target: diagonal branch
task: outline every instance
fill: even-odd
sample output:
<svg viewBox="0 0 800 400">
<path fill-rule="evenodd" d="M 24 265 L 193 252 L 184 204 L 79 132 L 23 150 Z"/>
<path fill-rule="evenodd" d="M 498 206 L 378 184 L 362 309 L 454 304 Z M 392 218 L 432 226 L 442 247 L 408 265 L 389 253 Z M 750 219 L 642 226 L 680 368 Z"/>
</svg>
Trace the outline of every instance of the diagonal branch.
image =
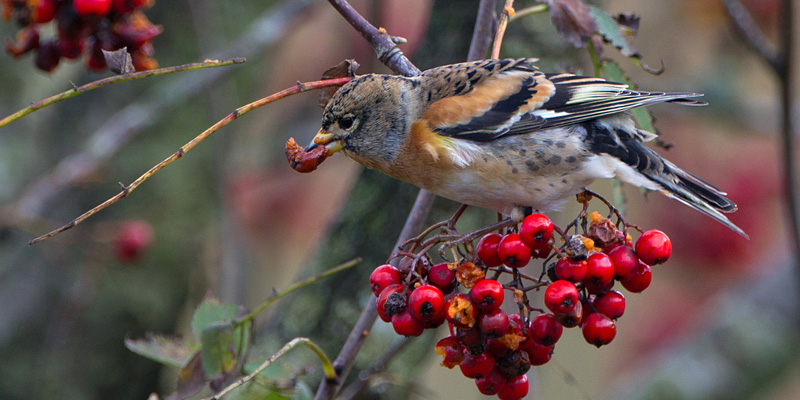
<svg viewBox="0 0 800 400">
<path fill-rule="evenodd" d="M 744 38 L 749 46 L 751 46 L 777 73 L 781 70 L 783 62 L 782 57 L 760 29 L 749 12 L 742 4 L 739 0 L 723 0 L 725 6 L 731 21 L 736 29 Z M 791 3 L 792 0 L 784 0 L 784 2 Z"/>
</svg>

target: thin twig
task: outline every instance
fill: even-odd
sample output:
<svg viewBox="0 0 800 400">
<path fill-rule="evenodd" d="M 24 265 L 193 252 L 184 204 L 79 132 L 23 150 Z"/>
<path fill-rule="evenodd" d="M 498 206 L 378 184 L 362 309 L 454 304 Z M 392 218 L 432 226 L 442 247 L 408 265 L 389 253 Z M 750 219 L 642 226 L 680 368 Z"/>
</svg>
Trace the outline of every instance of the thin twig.
<svg viewBox="0 0 800 400">
<path fill-rule="evenodd" d="M 549 11 L 549 6 L 545 4 L 541 4 L 514 11 L 516 12 L 511 16 L 509 20 L 511 22 L 523 17 L 530 15 L 542 13 Z"/>
<path fill-rule="evenodd" d="M 126 186 L 122 184 L 122 190 L 116 195 L 91 209 L 65 225 L 46 234 L 31 240 L 28 244 L 32 245 L 72 228 L 96 213 L 127 196 L 146 180 L 163 168 L 182 157 L 198 144 L 227 124 L 248 112 L 288 96 L 319 88 L 342 85 L 350 80 L 350 77 L 300 83 L 279 92 L 238 108 L 187 143 L 171 155 L 151 168 L 130 184 Z"/>
<path fill-rule="evenodd" d="M 314 343 L 309 338 L 299 337 L 288 342 L 277 352 L 249 374 L 231 384 L 213 396 L 203 400 L 219 400 L 225 395 L 249 381 L 262 372 L 279 358 L 295 347 L 302 344 L 310 348 L 320 359 L 323 365 L 323 371 L 326 380 L 336 381 L 336 374 L 334 368 L 326 354 Z"/>
<path fill-rule="evenodd" d="M 156 86 L 123 109 L 108 116 L 105 123 L 89 135 L 80 150 L 64 158 L 49 172 L 37 178 L 35 182 L 29 184 L 14 202 L 14 210 L 10 213 L 17 216 L 18 225 L 28 224 L 40 218 L 41 213 L 69 187 L 91 176 L 128 143 L 148 127 L 156 123 L 173 108 L 205 90 L 211 85 L 236 69 L 230 68 L 207 70 L 204 74 L 183 74 L 166 84 Z M 264 48 L 277 42 L 289 29 L 297 16 L 310 8 L 311 0 L 288 0 L 267 10 L 240 36 L 222 50 L 206 57 L 213 59 L 229 58 L 233 55 L 249 57 L 263 53 Z M 3 220 L 3 224 L 8 224 L 8 220 Z"/>
<path fill-rule="evenodd" d="M 270 305 L 294 291 L 319 281 L 330 276 L 353 267 L 362 261 L 360 257 L 341 264 L 322 273 L 300 282 L 295 283 L 279 293 L 274 294 L 262 304 L 257 307 L 250 313 L 236 322 L 236 325 L 239 326 L 251 320 Z"/>
<path fill-rule="evenodd" d="M 341 394 L 337 398 L 337 400 L 349 400 L 353 398 L 362 391 L 365 386 L 374 375 L 383 370 L 386 364 L 400 352 L 409 342 L 410 337 L 403 337 L 397 341 L 367 369 L 363 370 L 358 379 L 342 390 Z"/>
<path fill-rule="evenodd" d="M 0 120 L 0 128 L 40 109 L 87 92 L 96 89 L 116 83 L 155 76 L 166 75 L 179 72 L 240 64 L 246 62 L 245 58 L 238 57 L 224 60 L 209 60 L 199 63 L 193 63 L 161 68 L 153 70 L 143 71 L 120 75 L 113 76 L 101 79 L 79 86 L 75 86 L 68 90 L 34 103 Z"/>
<path fill-rule="evenodd" d="M 509 19 L 514 13 L 513 4 L 515 0 L 506 0 L 505 3 L 503 12 L 500 17 L 500 20 L 495 37 L 491 55 L 491 58 L 495 59 L 499 58 L 500 50 Z"/>
</svg>

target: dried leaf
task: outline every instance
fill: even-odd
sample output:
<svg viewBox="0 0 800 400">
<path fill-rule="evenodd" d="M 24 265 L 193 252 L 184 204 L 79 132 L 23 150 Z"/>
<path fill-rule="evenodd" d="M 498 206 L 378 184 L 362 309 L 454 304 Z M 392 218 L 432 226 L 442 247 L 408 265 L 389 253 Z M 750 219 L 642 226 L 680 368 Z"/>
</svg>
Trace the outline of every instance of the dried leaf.
<svg viewBox="0 0 800 400">
<path fill-rule="evenodd" d="M 188 363 L 192 356 L 199 348 L 198 344 L 179 338 L 174 338 L 155 334 L 147 333 L 143 339 L 132 339 L 126 338 L 124 342 L 126 347 L 133 352 L 154 361 L 170 366 L 178 368 L 182 368 Z"/>
<path fill-rule="evenodd" d="M 112 51 L 102 50 L 103 55 L 105 59 L 106 64 L 111 71 L 116 74 L 121 75 L 135 72 L 131 55 L 127 52 L 127 46 L 120 49 Z"/>
<path fill-rule="evenodd" d="M 592 35 L 598 31 L 597 25 L 589 7 L 584 4 L 581 0 L 544 0 L 548 6 L 551 18 L 556 29 L 565 39 L 576 47 L 580 48 L 585 47 Z"/>
<path fill-rule="evenodd" d="M 359 65 L 354 59 L 346 59 L 337 65 L 329 69 L 324 72 L 321 79 L 323 80 L 346 77 L 355 77 L 355 72 Z M 334 86 L 321 89 L 318 101 L 318 105 L 323 108 L 325 107 L 340 86 Z"/>
<path fill-rule="evenodd" d="M 657 75 L 663 72 L 664 68 L 663 63 L 660 69 L 655 69 L 645 64 L 642 59 L 642 56 L 630 41 L 629 36 L 634 34 L 638 28 L 638 18 L 632 17 L 627 19 L 623 18 L 624 24 L 613 18 L 598 8 L 593 6 L 589 6 L 592 15 L 593 15 L 597 25 L 597 32 L 601 34 L 605 42 L 610 44 L 619 50 L 622 55 L 633 58 L 645 71 Z"/>
<path fill-rule="evenodd" d="M 640 23 L 640 17 L 632 13 L 621 13 L 614 17 L 615 20 L 625 32 L 624 33 L 628 35 L 637 35 Z"/>
<path fill-rule="evenodd" d="M 206 382 L 205 375 L 203 371 L 202 363 L 200 353 L 198 352 L 191 358 L 189 362 L 180 372 L 178 376 L 176 391 L 173 397 L 180 399 L 185 399 L 199 392 L 204 387 Z"/>
</svg>

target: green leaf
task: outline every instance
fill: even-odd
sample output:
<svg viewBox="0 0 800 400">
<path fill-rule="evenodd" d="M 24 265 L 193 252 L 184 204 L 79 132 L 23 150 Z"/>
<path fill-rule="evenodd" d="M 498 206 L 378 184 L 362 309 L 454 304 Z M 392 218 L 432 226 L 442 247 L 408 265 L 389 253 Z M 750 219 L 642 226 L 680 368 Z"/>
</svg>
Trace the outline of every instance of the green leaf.
<svg viewBox="0 0 800 400">
<path fill-rule="evenodd" d="M 191 323 L 191 329 L 197 339 L 201 339 L 203 330 L 208 326 L 218 322 L 233 322 L 239 314 L 239 306 L 235 304 L 221 303 L 218 299 L 211 297 L 207 297 L 197 308 L 193 315 Z"/>
<path fill-rule="evenodd" d="M 611 44 L 618 49 L 624 56 L 633 57 L 640 57 L 639 53 L 632 45 L 621 29 L 619 23 L 613 18 L 600 9 L 594 6 L 589 6 L 591 14 L 593 15 L 599 32 L 607 42 Z"/>
<path fill-rule="evenodd" d="M 201 354 L 203 370 L 207 378 L 214 379 L 220 376 L 226 376 L 232 372 L 236 366 L 237 362 L 237 356 L 235 341 L 234 326 L 232 322 L 219 321 L 208 325 L 203 329 L 201 336 Z"/>
<path fill-rule="evenodd" d="M 636 84 L 631 81 L 618 64 L 614 61 L 605 59 L 601 63 L 601 70 L 607 79 L 611 81 L 628 84 L 631 89 L 636 89 Z M 628 111 L 633 117 L 639 128 L 653 133 L 657 133 L 654 123 L 653 115 L 644 107 L 639 107 Z"/>
<path fill-rule="evenodd" d="M 178 368 L 183 368 L 189 361 L 198 348 L 197 344 L 180 338 L 174 338 L 155 334 L 147 333 L 143 339 L 134 339 L 126 338 L 124 342 L 126 347 L 133 352 L 151 360 L 170 366 Z"/>
</svg>

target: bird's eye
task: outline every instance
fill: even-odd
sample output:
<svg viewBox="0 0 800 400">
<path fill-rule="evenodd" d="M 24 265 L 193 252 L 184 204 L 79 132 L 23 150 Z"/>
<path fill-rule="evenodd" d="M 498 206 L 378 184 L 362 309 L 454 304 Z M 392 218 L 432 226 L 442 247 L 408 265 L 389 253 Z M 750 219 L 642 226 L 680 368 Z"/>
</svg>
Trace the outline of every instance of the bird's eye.
<svg viewBox="0 0 800 400">
<path fill-rule="evenodd" d="M 355 118 L 351 116 L 347 116 L 342 118 L 338 121 L 339 128 L 346 130 L 350 129 L 353 125 Z"/>
</svg>

